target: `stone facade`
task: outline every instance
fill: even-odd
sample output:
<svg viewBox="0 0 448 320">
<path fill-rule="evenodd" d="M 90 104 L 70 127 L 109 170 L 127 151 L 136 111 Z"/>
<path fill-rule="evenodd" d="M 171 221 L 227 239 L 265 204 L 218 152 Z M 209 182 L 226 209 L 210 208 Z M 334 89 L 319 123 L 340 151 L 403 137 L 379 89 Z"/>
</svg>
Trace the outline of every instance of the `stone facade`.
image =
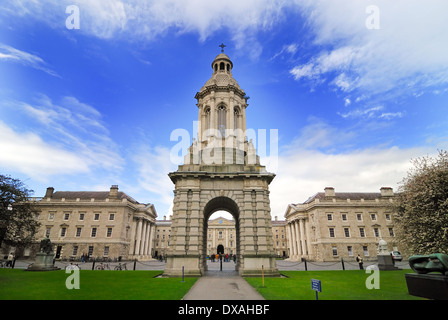
<svg viewBox="0 0 448 320">
<path fill-rule="evenodd" d="M 269 185 L 275 175 L 267 172 L 264 166 L 260 165 L 258 156 L 251 142 L 247 141 L 246 132 L 246 119 L 247 97 L 232 75 L 233 63 L 226 54 L 220 53 L 212 63 L 212 76 L 195 96 L 199 112 L 198 138 L 194 140 L 185 158 L 184 164 L 179 166 L 177 171 L 168 174 L 175 186 L 173 213 L 170 244 L 165 272 L 166 276 L 180 276 L 184 271 L 187 276 L 199 276 L 206 272 L 207 240 L 208 219 L 215 211 L 224 210 L 232 214 L 235 220 L 235 231 L 237 261 L 236 268 L 241 275 L 260 275 L 264 267 L 265 275 L 279 275 L 276 267 L 273 248 L 269 196 Z"/>
<path fill-rule="evenodd" d="M 150 258 L 153 251 L 153 245 L 152 238 L 154 238 L 156 211 L 152 204 L 141 204 L 126 194 L 118 191 L 118 186 L 112 186 L 109 191 L 90 191 L 84 192 L 62 191 L 54 192 L 54 188 L 48 188 L 45 197 L 36 203 L 40 213 L 38 219 L 41 224 L 41 229 L 35 237 L 39 240 L 48 236 L 55 247 L 56 258 L 80 258 L 84 253 L 94 258 L 109 258 L 138 259 L 142 260 Z"/>
<path fill-rule="evenodd" d="M 383 239 L 388 243 L 390 251 L 398 249 L 395 237 L 393 216 L 388 205 L 393 201 L 394 194 L 392 188 L 381 188 L 380 193 L 343 193 L 335 192 L 334 188 L 325 188 L 325 192 L 316 194 L 301 204 L 290 204 L 285 213 L 288 244 L 288 256 L 293 260 L 299 260 L 303 258 L 315 261 L 336 261 L 342 259 L 354 259 L 358 254 L 365 259 L 376 259 L 379 241 Z"/>
<path fill-rule="evenodd" d="M 209 220 L 207 232 L 207 256 L 218 252 L 218 247 L 222 246 L 224 250 L 224 254 L 236 254 L 236 234 L 235 221 L 220 217 L 215 219 Z M 171 220 L 156 220 L 156 237 L 154 240 L 154 250 L 155 254 L 165 256 L 168 250 L 171 231 Z M 279 221 L 276 216 L 276 219 L 272 221 L 272 236 L 275 255 L 278 257 L 286 257 L 287 252 L 286 225 L 286 221 Z"/>
</svg>

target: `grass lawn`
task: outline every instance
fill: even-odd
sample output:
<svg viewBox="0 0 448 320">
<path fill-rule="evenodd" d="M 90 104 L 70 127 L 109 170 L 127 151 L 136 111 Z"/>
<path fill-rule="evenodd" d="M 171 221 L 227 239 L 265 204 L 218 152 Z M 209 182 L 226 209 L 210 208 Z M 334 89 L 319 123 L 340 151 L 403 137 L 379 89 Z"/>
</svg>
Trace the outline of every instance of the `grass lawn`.
<svg viewBox="0 0 448 320">
<path fill-rule="evenodd" d="M 409 295 L 408 292 L 405 277 L 405 273 L 412 273 L 412 270 L 385 271 L 381 271 L 379 275 L 379 289 L 367 289 L 366 284 L 366 279 L 374 273 L 369 274 L 362 270 L 348 270 L 344 271 L 281 271 L 288 278 L 265 278 L 265 287 L 262 287 L 262 278 L 245 278 L 266 300 L 315 300 L 315 292 L 311 288 L 311 278 L 321 280 L 322 292 L 319 293 L 319 300 L 421 300 L 421 298 Z"/>
<path fill-rule="evenodd" d="M 81 270 L 79 279 L 80 289 L 67 289 L 65 284 L 68 277 L 72 275 L 63 270 L 55 271 L 37 272 L 25 271 L 21 269 L 2 269 L 0 271 L 0 300 L 118 300 L 180 300 L 188 291 L 198 278 L 185 278 L 185 282 L 181 282 L 181 278 L 153 278 L 163 271 L 113 271 Z"/>
</svg>

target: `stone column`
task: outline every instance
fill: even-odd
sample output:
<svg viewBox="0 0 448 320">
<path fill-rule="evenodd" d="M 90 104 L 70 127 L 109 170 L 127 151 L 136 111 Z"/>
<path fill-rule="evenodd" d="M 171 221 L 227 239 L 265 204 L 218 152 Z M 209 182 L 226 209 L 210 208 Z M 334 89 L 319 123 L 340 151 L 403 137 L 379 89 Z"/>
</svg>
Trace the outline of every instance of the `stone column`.
<svg viewBox="0 0 448 320">
<path fill-rule="evenodd" d="M 306 254 L 306 243 L 305 241 L 306 237 L 304 229 L 304 220 L 302 217 L 299 221 L 300 228 L 301 240 L 301 246 L 302 256 L 305 256 Z"/>
<path fill-rule="evenodd" d="M 296 227 L 295 226 L 296 222 L 294 219 L 291 223 L 292 235 L 292 249 L 293 259 L 297 259 L 298 254 L 297 247 L 297 242 L 296 235 L 297 235 L 296 231 Z"/>
<path fill-rule="evenodd" d="M 154 224 L 150 223 L 149 236 L 149 242 L 148 249 L 146 254 L 152 257 L 152 250 L 153 244 L 154 232 L 155 228 Z M 169 242 L 169 239 L 168 240 Z"/>
<path fill-rule="evenodd" d="M 146 236 L 147 234 L 147 220 L 145 220 L 143 221 L 142 232 L 142 243 L 140 247 L 140 255 L 144 255 L 144 253 L 146 249 L 147 241 L 146 242 L 147 238 Z"/>
<path fill-rule="evenodd" d="M 287 254 L 291 260 L 293 256 L 292 241 L 291 224 L 291 223 L 290 222 L 286 225 L 287 233 L 287 240 L 286 238 L 287 243 L 287 247 L 289 250 Z"/>
<path fill-rule="evenodd" d="M 131 233 L 130 245 L 129 254 L 132 255 L 133 255 L 135 251 L 135 247 L 136 243 L 135 244 L 136 236 L 136 231 L 137 229 L 136 224 L 132 223 L 131 229 L 132 235 Z"/>
<path fill-rule="evenodd" d="M 143 223 L 142 218 L 137 218 L 137 223 L 136 240 L 136 246 L 134 251 L 136 256 L 140 254 L 141 241 L 142 223 Z"/>
<path fill-rule="evenodd" d="M 310 226 L 310 222 L 307 218 L 307 220 L 305 220 L 305 228 L 307 243 L 308 254 L 308 258 L 312 257 L 313 253 L 312 251 L 311 240 L 311 233 L 310 235 L 311 230 Z"/>
</svg>

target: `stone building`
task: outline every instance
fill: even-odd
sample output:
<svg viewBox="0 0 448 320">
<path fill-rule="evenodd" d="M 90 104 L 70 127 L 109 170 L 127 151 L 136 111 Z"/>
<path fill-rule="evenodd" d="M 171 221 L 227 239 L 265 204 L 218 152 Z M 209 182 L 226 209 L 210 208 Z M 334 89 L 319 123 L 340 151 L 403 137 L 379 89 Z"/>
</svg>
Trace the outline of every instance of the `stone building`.
<svg viewBox="0 0 448 320">
<path fill-rule="evenodd" d="M 275 216 L 275 219 L 271 221 L 272 225 L 272 229 L 273 243 L 275 254 L 278 258 L 286 258 L 288 253 L 287 244 L 287 242 L 286 221 L 282 220 L 278 220 L 278 216 Z"/>
<path fill-rule="evenodd" d="M 231 255 L 236 254 L 236 237 L 235 222 L 222 217 L 219 217 L 215 219 L 211 219 L 208 221 L 207 238 L 207 256 L 214 254 L 227 254 Z"/>
<path fill-rule="evenodd" d="M 379 240 L 383 239 L 387 242 L 390 251 L 398 249 L 395 237 L 393 216 L 388 205 L 393 201 L 394 193 L 392 188 L 381 188 L 379 193 L 335 192 L 334 188 L 328 187 L 325 191 L 316 194 L 303 203 L 299 204 L 289 204 L 285 213 L 288 244 L 288 255 L 291 260 L 299 260 L 303 258 L 315 261 L 334 261 L 343 259 L 354 259 L 358 254 L 365 259 L 376 259 Z"/>
<path fill-rule="evenodd" d="M 276 175 L 266 171 L 266 167 L 261 165 L 252 142 L 247 140 L 246 113 L 249 98 L 233 77 L 233 63 L 226 54 L 220 53 L 211 64 L 212 72 L 211 76 L 196 94 L 198 115 L 198 128 L 197 135 L 185 156 L 183 165 L 179 165 L 177 171 L 168 174 L 174 185 L 173 216 L 170 243 L 164 275 L 177 277 L 184 274 L 188 276 L 202 276 L 207 270 L 207 231 L 209 218 L 214 212 L 222 210 L 228 212 L 234 217 L 236 233 L 235 237 L 237 258 L 236 269 L 240 275 L 253 276 L 264 274 L 275 276 L 279 275 L 274 256 L 269 196 L 269 185 Z"/>
<path fill-rule="evenodd" d="M 155 220 L 157 216 L 155 208 L 152 204 L 141 204 L 125 193 L 118 191 L 118 186 L 114 185 L 107 191 L 60 191 L 54 192 L 54 188 L 48 188 L 45 197 L 35 203 L 40 211 L 38 219 L 42 226 L 36 237 L 37 241 L 48 236 L 53 244 L 57 258 L 80 258 L 84 253 L 94 258 L 109 258 L 138 259 L 143 260 L 151 257 L 153 250 L 153 240 L 155 229 Z"/>
<path fill-rule="evenodd" d="M 221 252 L 225 254 L 236 254 L 236 234 L 235 221 L 220 217 L 214 219 L 209 219 L 207 233 L 207 256 Z M 154 252 L 156 256 L 160 255 L 165 256 L 168 250 L 171 231 L 171 220 L 166 220 L 166 216 L 163 220 L 156 220 L 156 230 L 154 242 Z M 272 236 L 275 254 L 278 257 L 286 257 L 287 252 L 286 225 L 286 221 L 280 221 L 276 218 L 272 222 Z"/>
</svg>

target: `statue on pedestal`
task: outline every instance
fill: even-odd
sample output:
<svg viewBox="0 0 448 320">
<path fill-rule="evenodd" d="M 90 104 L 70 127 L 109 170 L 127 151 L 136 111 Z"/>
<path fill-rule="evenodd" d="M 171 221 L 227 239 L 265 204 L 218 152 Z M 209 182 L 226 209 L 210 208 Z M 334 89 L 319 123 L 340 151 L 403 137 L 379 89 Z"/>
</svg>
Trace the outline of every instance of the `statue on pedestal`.
<svg viewBox="0 0 448 320">
<path fill-rule="evenodd" d="M 41 240 L 40 245 L 40 249 L 36 256 L 35 262 L 29 266 L 26 270 L 29 271 L 47 271 L 60 270 L 60 268 L 55 267 L 53 261 L 54 257 L 53 246 L 49 238 L 48 237 Z"/>
<path fill-rule="evenodd" d="M 387 243 L 385 240 L 381 239 L 379 242 L 378 249 L 378 266 L 379 270 L 383 271 L 384 270 L 397 270 L 398 268 L 394 266 L 394 263 L 391 255 L 389 251 L 388 250 Z"/>
</svg>

